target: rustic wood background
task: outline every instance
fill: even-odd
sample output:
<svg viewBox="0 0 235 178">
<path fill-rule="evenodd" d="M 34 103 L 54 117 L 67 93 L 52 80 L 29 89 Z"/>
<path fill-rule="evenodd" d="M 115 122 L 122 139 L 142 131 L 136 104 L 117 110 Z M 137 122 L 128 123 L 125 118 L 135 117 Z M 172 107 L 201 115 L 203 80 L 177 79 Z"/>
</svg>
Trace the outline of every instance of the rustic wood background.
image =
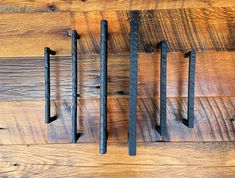
<svg viewBox="0 0 235 178">
<path fill-rule="evenodd" d="M 47 1 L 39 0 L 5 0 L 0 2 L 0 177 L 129 177 L 235 177 L 235 144 L 235 10 L 235 0 L 197 0 L 193 1 L 175 0 L 108 0 L 51 0 Z M 137 157 L 129 157 L 127 147 L 129 79 L 129 24 L 131 10 L 139 11 L 141 21 L 139 31 L 138 103 L 137 114 Z M 103 156 L 98 155 L 99 129 L 99 79 L 100 75 L 99 64 L 100 22 L 103 18 L 109 21 L 108 70 L 108 154 Z M 72 29 L 77 30 L 81 37 L 78 41 L 78 89 L 80 96 L 78 100 L 78 131 L 80 135 L 77 144 L 71 144 L 71 38 L 67 36 L 67 32 Z M 167 138 L 161 138 L 156 128 L 159 124 L 159 103 L 160 57 L 156 45 L 161 40 L 168 40 L 167 81 Z M 195 90 L 195 128 L 190 129 L 183 123 L 186 118 L 187 108 L 188 59 L 184 57 L 184 53 L 195 48 L 197 55 Z M 44 83 L 43 48 L 47 46 L 56 51 L 57 55 L 51 59 L 51 69 L 52 113 L 58 118 L 47 126 L 44 122 Z"/>
<path fill-rule="evenodd" d="M 44 100 L 44 65 L 43 58 L 8 58 L 0 59 L 0 100 Z M 199 97 L 222 96 L 235 96 L 235 71 L 234 52 L 201 52 L 197 54 L 196 65 L 195 96 Z M 160 96 L 160 59 L 159 52 L 155 54 L 139 54 L 138 95 L 146 97 Z M 98 98 L 100 90 L 100 60 L 98 55 L 86 56 L 81 55 L 78 60 L 78 91 L 81 98 Z M 183 53 L 168 53 L 167 66 L 167 97 L 187 97 L 188 93 L 188 58 L 185 58 Z M 108 92 L 109 96 L 129 96 L 129 55 L 111 55 L 108 59 Z M 71 99 L 71 74 L 71 57 L 56 57 L 51 60 L 51 94 L 53 99 Z"/>
<path fill-rule="evenodd" d="M 129 53 L 129 27 L 130 11 L 95 11 L 79 12 L 58 12 L 48 13 L 38 12 L 34 13 L 6 14 L 0 14 L 0 21 L 1 41 L 0 56 L 5 57 L 43 56 L 43 47 L 48 46 L 56 50 L 58 56 L 71 56 L 71 40 L 67 35 L 67 31 L 73 28 L 82 36 L 78 43 L 79 54 L 99 54 L 100 22 L 103 18 L 109 21 L 109 54 L 118 54 Z M 169 52 L 177 52 L 181 51 L 186 52 L 192 49 L 199 51 L 233 51 L 235 48 L 235 43 L 234 39 L 235 33 L 235 9 L 228 7 L 220 8 L 216 7 L 214 8 L 206 8 L 196 9 L 192 8 L 182 9 L 172 9 L 148 10 L 140 11 L 140 18 L 141 20 L 139 32 L 139 53 L 146 53 L 157 52 L 156 45 L 160 40 L 168 40 Z"/>
</svg>

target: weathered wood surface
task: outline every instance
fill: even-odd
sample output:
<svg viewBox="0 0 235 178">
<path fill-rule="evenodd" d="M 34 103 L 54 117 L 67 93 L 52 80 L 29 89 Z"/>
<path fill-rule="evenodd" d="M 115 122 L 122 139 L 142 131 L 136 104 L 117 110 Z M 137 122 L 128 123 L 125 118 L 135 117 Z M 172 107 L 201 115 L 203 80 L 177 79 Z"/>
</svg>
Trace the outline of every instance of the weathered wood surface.
<svg viewBox="0 0 235 178">
<path fill-rule="evenodd" d="M 139 144 L 137 148 L 137 157 L 132 157 L 128 156 L 127 144 L 112 144 L 108 145 L 108 154 L 104 156 L 98 154 L 98 144 L 78 144 L 74 145 L 68 144 L 38 145 L 27 145 L 22 146 L 16 145 L 7 145 L 0 146 L 0 177 L 7 177 L 111 177 L 185 177 L 222 177 L 231 178 L 235 176 L 235 163 L 234 159 L 235 155 L 235 143 L 233 142 L 227 143 L 224 142 L 220 143 L 157 143 Z"/>
<path fill-rule="evenodd" d="M 139 38 L 139 52 L 157 52 L 156 44 L 162 40 L 167 40 L 169 51 L 187 51 L 192 49 L 192 48 L 198 51 L 228 51 L 235 50 L 235 8 L 209 8 L 207 9 L 178 9 L 143 11 L 139 11 L 140 15 Z M 129 53 L 129 27 L 130 11 L 108 11 L 102 12 L 92 11 L 90 12 L 75 12 L 73 16 L 72 26 L 75 28 L 82 37 L 79 41 L 80 53 L 98 53 L 99 51 L 100 20 L 105 19 L 109 22 L 109 53 Z"/>
<path fill-rule="evenodd" d="M 50 47 L 57 52 L 58 55 L 67 54 L 70 49 L 71 39 L 67 35 L 67 31 L 71 29 L 71 19 L 70 13 L 66 12 L 60 13 L 42 13 L 20 14 L 0 14 L 0 44 L 2 48 L 0 50 L 0 56 L 14 56 L 12 57 L 21 56 L 43 56 L 44 52 L 44 47 Z"/>
<path fill-rule="evenodd" d="M 44 66 L 42 58 L 31 58 L 7 59 L 0 60 L 0 100 L 44 100 Z M 235 67 L 234 52 L 206 52 L 197 54 L 195 93 L 196 96 L 235 96 Z M 138 96 L 159 96 L 160 81 L 160 58 L 159 54 L 139 54 L 139 71 Z M 168 55 L 167 80 L 167 97 L 179 97 L 188 95 L 188 58 L 184 58 L 183 53 L 171 53 Z M 78 92 L 81 98 L 90 98 L 99 97 L 100 63 L 99 56 L 79 57 L 78 64 Z M 115 56 L 109 56 L 108 63 L 108 94 L 114 96 L 129 96 L 129 55 L 117 55 Z M 60 58 L 55 58 L 51 60 L 51 94 L 54 99 L 71 99 L 71 57 Z"/>
<path fill-rule="evenodd" d="M 234 119 L 235 115 L 235 97 L 213 97 L 209 98 L 195 98 L 195 128 L 191 129 L 183 124 L 187 114 L 187 98 L 168 98 L 167 103 L 167 137 L 162 139 L 156 129 L 159 124 L 159 99 L 155 98 L 138 98 L 137 119 L 137 142 L 162 141 L 235 141 L 235 123 Z M 71 143 L 71 102 L 66 100 L 62 101 L 56 101 L 52 102 L 52 114 L 57 115 L 59 119 L 47 125 L 44 122 L 44 102 L 40 101 L 28 101 L 6 102 L 0 102 L 0 144 L 34 144 L 57 143 Z M 114 143 L 119 142 L 127 142 L 128 122 L 128 97 L 120 98 L 108 98 L 108 142 Z M 78 131 L 81 135 L 77 142 L 99 142 L 99 99 L 86 100 L 78 100 Z"/>
<path fill-rule="evenodd" d="M 21 13 L 34 12 L 47 12 L 70 11 L 95 11 L 114 10 L 112 11 L 121 10 L 143 10 L 166 9 L 189 8 L 198 8 L 219 7 L 235 7 L 235 1 L 233 0 L 203 0 L 186 1 L 182 0 L 163 0 L 159 1 L 153 0 L 117 0 L 119 1 L 113 0 L 81 0 L 52 0 L 48 1 L 40 0 L 35 1 L 27 0 L 5 0 L 0 3 L 0 13 L 13 13 L 17 12 Z"/>
<path fill-rule="evenodd" d="M 105 18 L 109 23 L 109 54 L 118 54 L 129 53 L 129 29 L 130 11 L 90 11 L 88 12 L 67 12 L 39 13 L 21 14 L 17 13 L 9 14 L 0 14 L 0 57 L 8 57 L 43 56 L 43 47 L 48 46 L 56 51 L 59 56 L 71 56 L 71 39 L 66 34 L 71 28 L 75 28 L 82 37 L 78 42 L 78 52 L 81 54 L 99 54 L 100 30 L 100 21 Z M 235 50 L 235 27 L 235 8 L 213 8 L 193 9 L 189 9 L 174 9 L 158 10 L 140 11 L 140 18 L 141 20 L 139 32 L 139 52 L 144 53 L 157 52 L 156 45 L 160 40 L 167 40 L 169 44 L 169 51 L 173 52 L 178 51 L 187 51 L 193 48 L 198 51 L 230 51 Z"/>
</svg>

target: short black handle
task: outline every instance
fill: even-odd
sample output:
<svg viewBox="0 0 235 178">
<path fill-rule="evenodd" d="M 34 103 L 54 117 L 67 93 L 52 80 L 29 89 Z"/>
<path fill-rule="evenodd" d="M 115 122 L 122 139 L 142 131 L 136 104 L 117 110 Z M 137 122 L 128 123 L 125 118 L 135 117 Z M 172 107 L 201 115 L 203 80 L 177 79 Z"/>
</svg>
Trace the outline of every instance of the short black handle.
<svg viewBox="0 0 235 178">
<path fill-rule="evenodd" d="M 46 47 L 44 49 L 44 59 L 45 75 L 45 123 L 49 123 L 51 122 L 50 109 L 50 55 L 55 55 L 56 53 L 56 52 L 51 50 L 50 48 Z"/>
<path fill-rule="evenodd" d="M 195 88 L 195 75 L 196 57 L 196 52 L 193 50 L 185 54 L 185 55 L 189 57 L 189 67 L 188 84 L 188 104 L 187 119 L 189 129 L 194 127 L 194 106 Z"/>
</svg>

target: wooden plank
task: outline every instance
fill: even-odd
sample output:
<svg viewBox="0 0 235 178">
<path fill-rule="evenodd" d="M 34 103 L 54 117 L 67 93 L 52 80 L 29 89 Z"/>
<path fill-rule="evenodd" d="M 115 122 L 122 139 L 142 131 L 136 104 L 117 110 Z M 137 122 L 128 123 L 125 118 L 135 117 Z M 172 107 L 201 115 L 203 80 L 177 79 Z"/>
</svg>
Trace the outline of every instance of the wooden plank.
<svg viewBox="0 0 235 178">
<path fill-rule="evenodd" d="M 0 52 L 0 56 L 9 57 L 30 56 L 43 56 L 44 52 L 44 47 L 48 46 L 57 52 L 58 55 L 63 55 L 70 54 L 71 44 L 71 39 L 66 35 L 67 31 L 71 29 L 71 19 L 70 13 L 66 12 L 60 12 L 56 13 L 42 13 L 20 14 L 0 14 L 0 46 L 1 44 Z"/>
<path fill-rule="evenodd" d="M 234 8 L 210 8 L 206 9 L 175 9 L 159 10 L 141 11 L 139 12 L 141 21 L 139 28 L 139 52 L 144 53 L 157 52 L 156 44 L 162 40 L 167 40 L 169 51 L 173 52 L 178 51 L 188 51 L 192 49 L 199 51 L 227 51 L 235 50 L 235 43 L 233 39 L 235 39 L 235 33 L 234 29 L 235 21 L 235 15 Z M 109 53 L 129 53 L 129 33 L 130 29 L 129 25 L 130 13 L 129 11 L 106 11 L 102 12 L 98 11 L 93 11 L 89 12 L 75 12 L 72 18 L 73 26 L 82 37 L 79 41 L 80 53 L 99 53 L 99 47 L 100 21 L 105 18 L 109 23 Z"/>
<path fill-rule="evenodd" d="M 105 18 L 109 23 L 109 54 L 125 54 L 129 53 L 129 29 L 130 11 L 90 11 L 88 12 L 73 12 L 39 13 L 21 14 L 17 13 L 9 14 L 0 14 L 0 57 L 20 57 L 43 56 L 43 47 L 48 46 L 56 51 L 59 56 L 71 56 L 71 39 L 66 34 L 69 29 L 73 28 L 77 30 L 81 37 L 78 41 L 78 52 L 81 54 L 99 54 L 100 32 L 100 21 Z M 235 35 L 234 29 L 235 23 L 235 8 L 204 8 L 202 9 L 174 9 L 158 10 L 140 11 L 140 17 L 141 21 L 139 31 L 139 53 L 146 53 L 157 52 L 156 44 L 162 40 L 168 40 L 169 51 L 174 52 L 187 51 L 193 48 L 198 51 L 235 51 L 235 41 L 234 43 Z"/>
<path fill-rule="evenodd" d="M 0 3 L 0 13 L 13 13 L 18 12 L 22 13 L 33 12 L 46 12 L 69 11 L 97 11 L 114 10 L 112 11 L 121 10 L 143 10 L 166 9 L 189 8 L 197 8 L 220 7 L 235 7 L 235 0 L 220 1 L 222 0 L 196 0 L 192 1 L 176 0 L 163 0 L 159 1 L 153 0 L 121 0 L 117 1 L 113 0 L 105 1 L 107 0 L 88 0 L 84 1 L 70 0 L 53 0 L 47 1 L 39 0 L 35 1 L 27 0 L 20 0 L 16 1 L 12 0 L 6 0 Z"/>
<path fill-rule="evenodd" d="M 231 178 L 235 176 L 235 163 L 234 159 L 235 155 L 235 142 L 226 143 L 222 142 L 223 143 L 157 143 L 139 144 L 137 148 L 137 157 L 132 157 L 128 156 L 127 144 L 110 144 L 108 147 L 108 154 L 104 156 L 98 155 L 98 144 L 78 144 L 74 145 L 68 144 L 38 145 L 25 145 L 21 146 L 17 145 L 12 145 L 0 146 L 0 175 L 3 177 L 86 177 L 111 177 L 118 177 L 122 176 L 127 177 L 226 177 Z"/>
<path fill-rule="evenodd" d="M 0 100 L 44 100 L 44 70 L 42 58 L 18 58 L 10 59 L 6 58 L 0 60 Z M 234 52 L 205 52 L 197 54 L 195 96 L 235 96 L 235 74 Z M 160 82 L 160 58 L 159 54 L 139 54 L 139 68 L 138 95 L 151 97 L 154 96 L 159 96 Z M 167 86 L 167 97 L 187 97 L 188 93 L 188 58 L 184 58 L 183 53 L 168 53 Z M 78 64 L 78 91 L 81 98 L 90 98 L 99 97 L 100 63 L 99 56 L 91 56 L 79 57 Z M 112 96 L 129 96 L 129 55 L 111 55 L 108 59 L 108 94 Z M 51 94 L 53 99 L 71 99 L 71 57 L 56 57 L 51 60 Z"/>
<path fill-rule="evenodd" d="M 212 97 L 210 98 L 195 98 L 195 128 L 191 129 L 183 124 L 187 114 L 187 98 L 168 98 L 167 103 L 167 123 L 168 129 L 166 138 L 161 138 L 159 134 L 156 130 L 157 125 L 159 125 L 159 98 L 138 98 L 137 103 L 137 142 L 165 141 L 235 141 L 235 121 L 232 119 L 235 114 L 235 97 Z M 45 123 L 44 106 L 44 102 L 40 101 L 30 101 L 0 102 L 0 144 L 35 144 L 58 143 L 71 143 L 71 101 L 63 100 L 61 101 L 52 101 L 52 114 L 59 116 L 57 120 L 47 125 Z M 128 97 L 116 98 L 108 98 L 108 143 L 127 142 L 128 124 Z M 99 99 L 81 100 L 78 100 L 78 132 L 82 135 L 77 142 L 90 143 L 99 142 Z"/>
</svg>

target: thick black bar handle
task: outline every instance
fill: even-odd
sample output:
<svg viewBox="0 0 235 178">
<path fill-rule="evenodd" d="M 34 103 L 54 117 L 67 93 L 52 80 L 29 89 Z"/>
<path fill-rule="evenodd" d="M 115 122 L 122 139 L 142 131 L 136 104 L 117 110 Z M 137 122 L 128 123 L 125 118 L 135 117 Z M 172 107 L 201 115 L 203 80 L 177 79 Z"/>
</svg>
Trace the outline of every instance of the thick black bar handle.
<svg viewBox="0 0 235 178">
<path fill-rule="evenodd" d="M 167 80 L 166 76 L 167 70 L 167 47 L 168 49 L 167 42 L 164 40 L 158 44 L 158 46 L 161 50 L 160 63 L 160 135 L 166 138 L 167 130 L 166 113 L 166 106 L 167 88 Z"/>
<path fill-rule="evenodd" d="M 189 53 L 185 55 L 189 57 L 189 68 L 188 85 L 188 109 L 187 113 L 188 125 L 189 128 L 193 128 L 194 126 L 194 106 L 195 88 L 195 71 L 196 57 L 196 53 L 193 49 L 192 51 L 188 52 Z"/>
<path fill-rule="evenodd" d="M 138 11 L 134 11 L 132 14 L 132 18 L 130 22 L 130 75 L 129 98 L 129 123 L 128 127 L 129 127 L 128 137 L 129 151 L 129 155 L 133 156 L 136 155 L 136 118 L 137 96 L 137 92 L 138 72 L 138 30 L 139 16 Z"/>
<path fill-rule="evenodd" d="M 71 31 L 72 45 L 72 108 L 71 112 L 72 116 L 72 143 L 76 143 L 77 139 L 77 105 L 77 39 L 79 39 L 79 36 L 75 30 L 73 30 Z"/>
<path fill-rule="evenodd" d="M 100 146 L 99 148 L 100 154 L 105 154 L 107 151 L 107 50 L 108 30 L 107 32 L 108 27 L 108 23 L 106 20 L 102 20 L 101 23 L 101 32 L 100 51 L 100 95 Z"/>
<path fill-rule="evenodd" d="M 44 49 L 44 59 L 45 75 L 45 123 L 47 123 L 47 124 L 51 122 L 50 109 L 50 55 L 55 55 L 56 53 L 56 52 L 51 50 L 50 48 L 46 47 Z"/>
</svg>

